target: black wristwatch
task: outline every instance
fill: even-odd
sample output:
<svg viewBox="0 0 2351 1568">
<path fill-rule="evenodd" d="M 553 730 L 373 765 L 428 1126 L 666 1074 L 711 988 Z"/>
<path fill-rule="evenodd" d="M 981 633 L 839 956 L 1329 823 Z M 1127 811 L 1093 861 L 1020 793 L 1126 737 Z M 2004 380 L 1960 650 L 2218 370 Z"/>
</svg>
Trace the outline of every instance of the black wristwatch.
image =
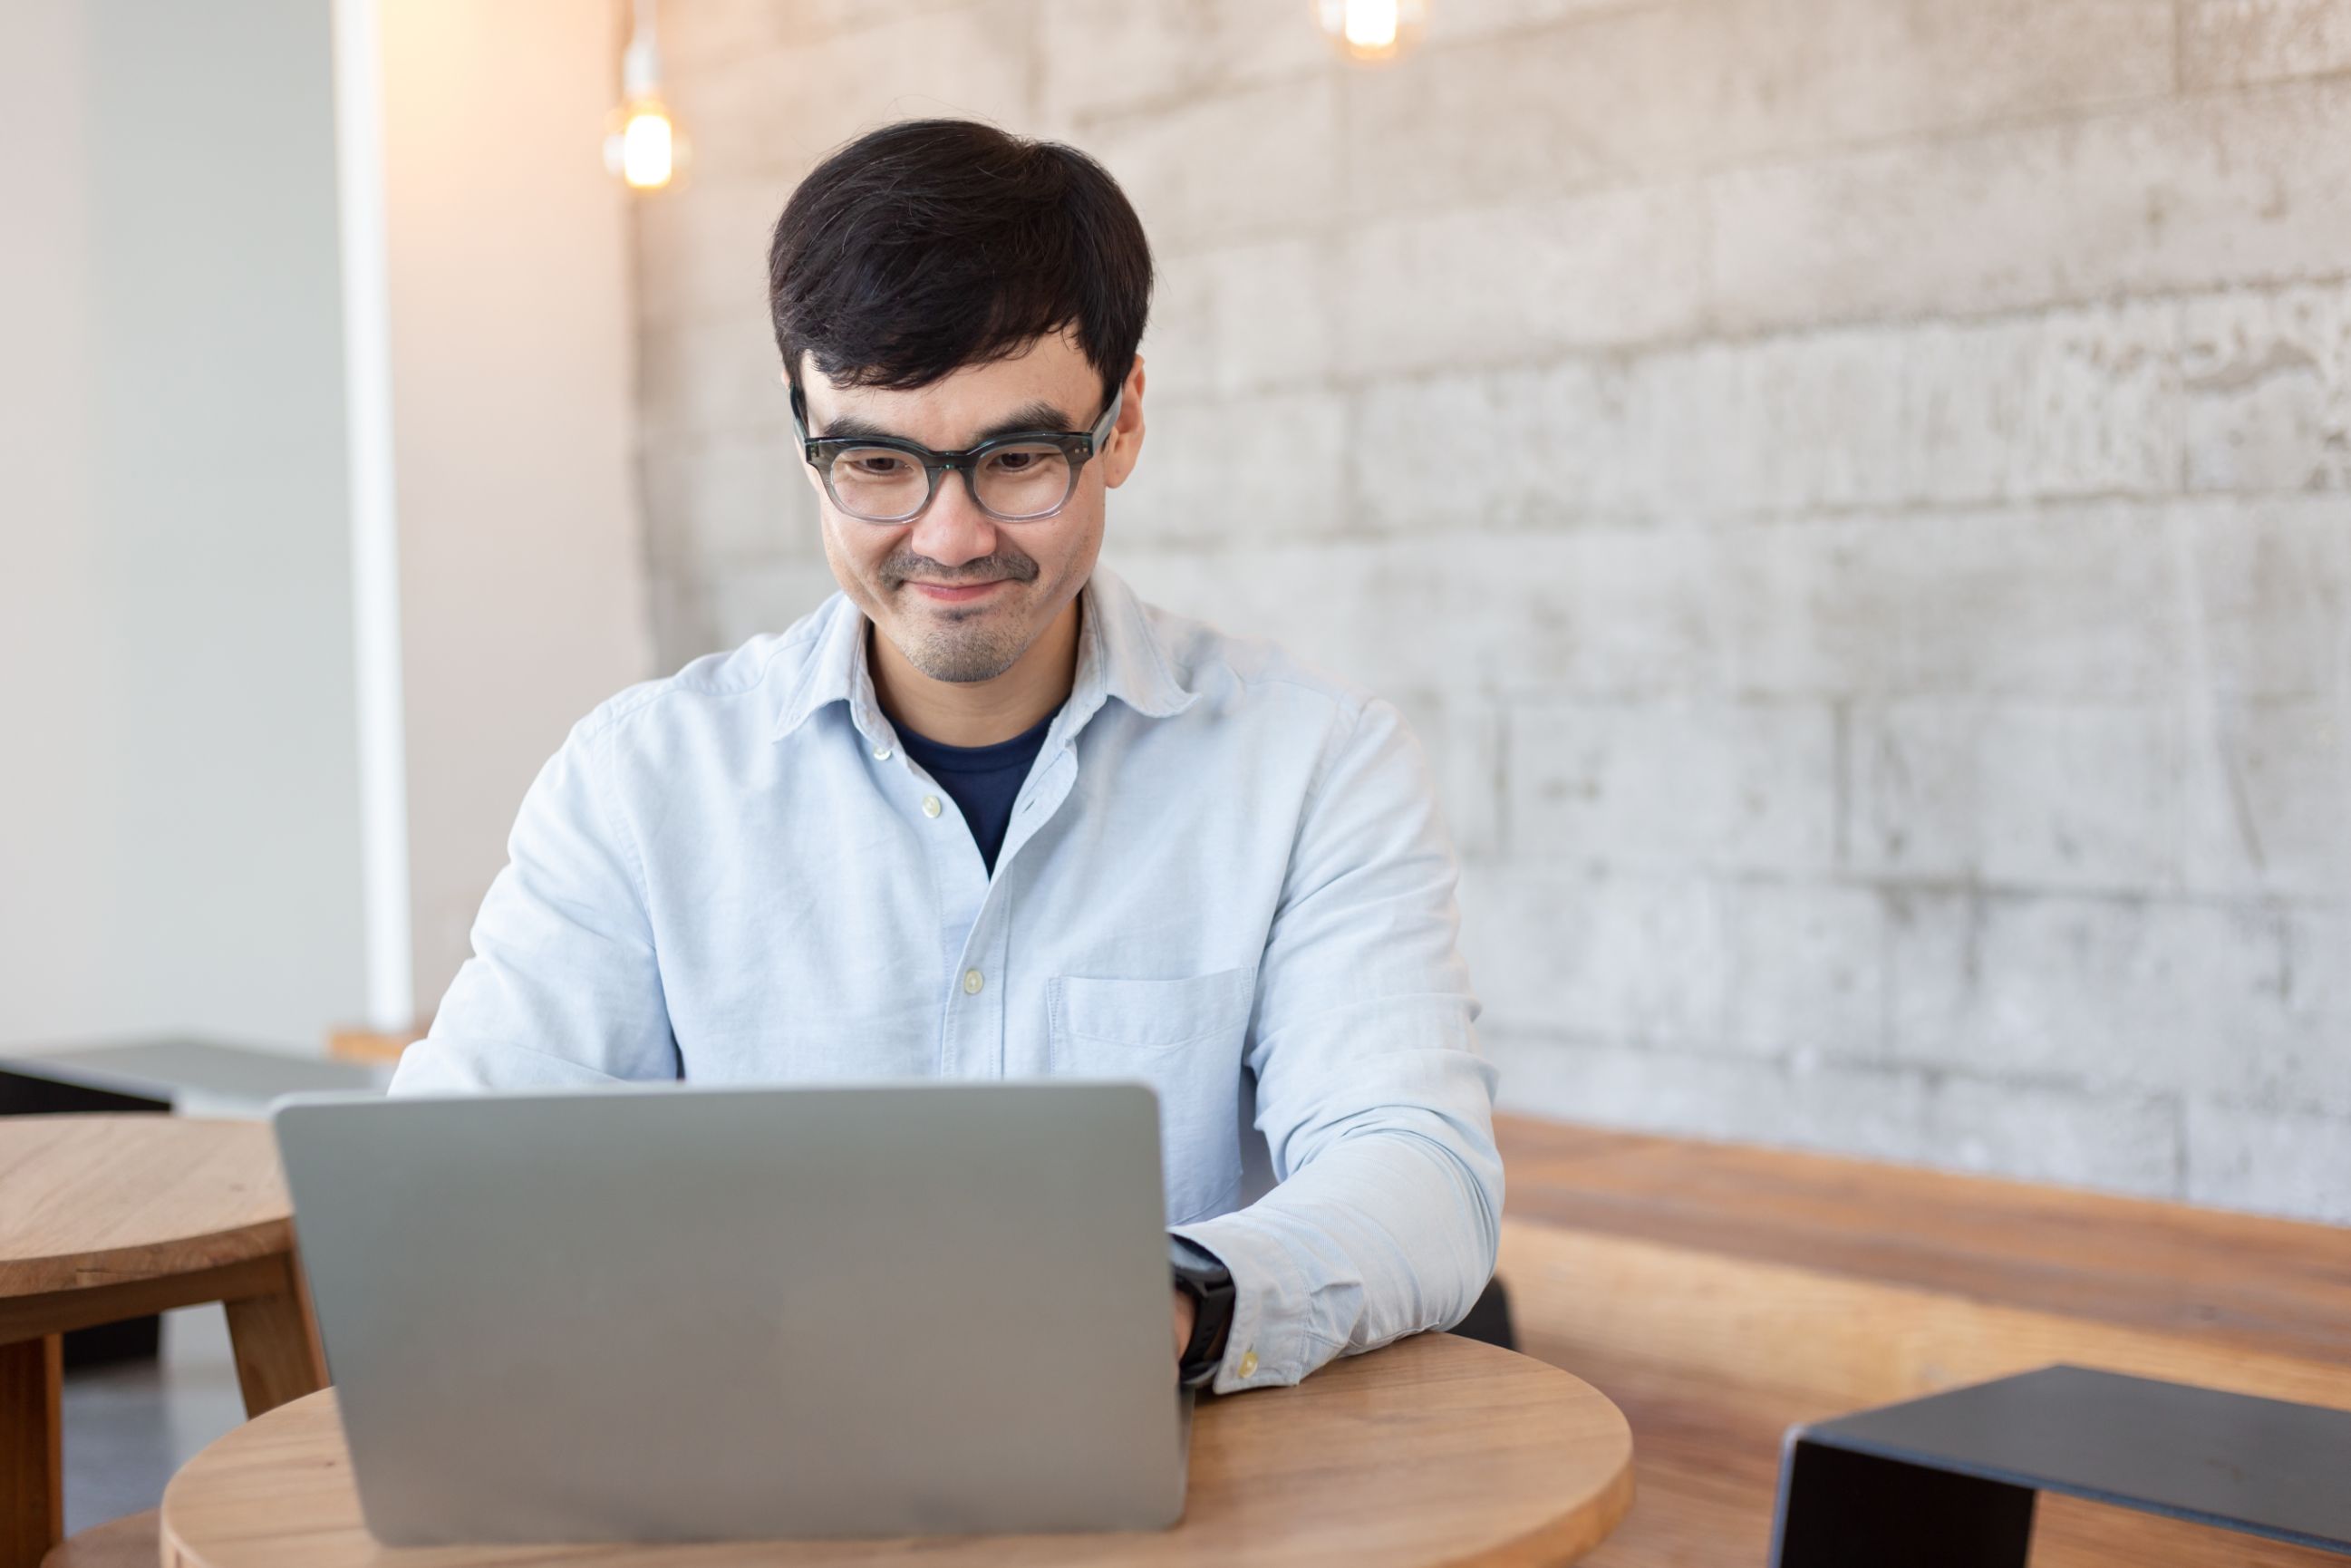
<svg viewBox="0 0 2351 1568">
<path fill-rule="evenodd" d="M 1233 1318 L 1236 1292 L 1231 1272 L 1196 1248 L 1181 1249 L 1172 1263 L 1175 1288 L 1191 1299 L 1196 1309 L 1191 1335 L 1179 1364 L 1179 1386 L 1198 1387 L 1210 1382 L 1222 1360 Z M 1187 1250 L 1193 1257 L 1180 1255 Z"/>
</svg>

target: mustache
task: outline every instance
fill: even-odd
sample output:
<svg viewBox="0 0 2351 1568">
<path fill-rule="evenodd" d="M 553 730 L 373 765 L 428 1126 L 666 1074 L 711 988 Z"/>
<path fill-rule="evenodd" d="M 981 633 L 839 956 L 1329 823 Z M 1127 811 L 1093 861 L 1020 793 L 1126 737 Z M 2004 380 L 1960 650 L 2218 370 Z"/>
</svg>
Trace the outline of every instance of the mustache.
<svg viewBox="0 0 2351 1568">
<path fill-rule="evenodd" d="M 886 586 L 894 588 L 918 577 L 924 580 L 951 585 L 1005 580 L 1025 582 L 1035 580 L 1040 570 L 1033 559 L 1018 551 L 1002 549 L 952 568 L 908 550 L 895 551 L 881 564 L 878 574 Z"/>
</svg>

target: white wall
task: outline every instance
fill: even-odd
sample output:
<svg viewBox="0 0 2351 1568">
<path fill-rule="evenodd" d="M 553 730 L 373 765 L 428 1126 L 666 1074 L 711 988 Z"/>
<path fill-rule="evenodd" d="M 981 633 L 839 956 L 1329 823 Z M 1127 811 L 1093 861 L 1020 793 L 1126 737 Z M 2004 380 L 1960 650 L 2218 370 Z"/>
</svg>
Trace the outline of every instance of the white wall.
<svg viewBox="0 0 2351 1568">
<path fill-rule="evenodd" d="M 525 789 L 572 723 L 604 697 L 651 672 L 633 482 L 632 324 L 626 263 L 626 196 L 601 164 L 603 121 L 616 97 L 619 17 L 604 0 L 402 0 L 381 8 L 387 233 L 415 994 L 420 1013 L 431 1010 L 467 951 L 466 933 L 487 883 L 505 861 L 505 836 Z"/>
<path fill-rule="evenodd" d="M 266 0 L 210 0 L 202 7 L 100 0 L 36 0 L 11 7 L 12 88 L 0 98 L 0 144 L 12 149 L 9 235 L 0 252 L 0 1044 L 47 1043 L 179 1028 L 298 1046 L 357 1008 L 361 992 L 349 566 L 345 510 L 329 30 L 325 7 Z"/>
<path fill-rule="evenodd" d="M 9 240 L 0 252 L 0 1048 L 188 1029 L 303 1050 L 368 1013 L 333 60 L 327 4 L 227 0 L 195 7 L 123 0 L 37 0 L 11 11 L 22 82 L 0 99 L 0 145 L 39 152 L 14 161 Z M 398 585 L 406 857 L 391 867 L 412 918 L 391 943 L 427 1012 L 465 953 L 465 934 L 528 782 L 575 718 L 649 669 L 636 516 L 625 197 L 601 167 L 601 134 L 616 89 L 619 16 L 602 0 L 401 0 L 359 51 L 381 90 L 384 295 L 354 297 L 388 340 Z"/>
<path fill-rule="evenodd" d="M 831 586 L 788 444 L 761 287 L 765 228 L 824 148 L 893 116 L 964 112 L 1076 141 L 1102 158 L 1136 202 L 1163 269 L 1149 334 L 1149 449 L 1111 508 L 1107 557 L 1146 596 L 1284 643 L 1401 701 L 1434 751 L 1465 864 L 1463 941 L 1510 1105 L 1567 1117 L 1851 1151 L 2346 1220 L 2351 1212 L 2351 0 L 1437 0 L 1424 48 L 1386 70 L 1341 67 L 1297 5 L 1238 0 L 668 0 L 671 98 L 701 153 L 695 187 L 643 211 L 641 319 L 654 594 L 667 662 L 789 623 Z M 1484 432 L 1491 447 L 1451 457 L 1431 433 Z"/>
<path fill-rule="evenodd" d="M 23 160 L 12 199 L 19 239 L 0 247 L 0 333 L 12 365 L 0 379 L 0 549 L 13 564 L 0 578 L 0 1039 L 36 1030 L 76 1027 L 91 989 L 103 896 L 97 879 L 78 874 L 103 805 L 87 763 L 96 750 L 88 676 L 55 668 L 54 651 L 77 645 L 94 595 L 93 538 L 83 524 L 89 508 L 85 256 L 88 231 L 82 41 L 74 11 L 60 2 L 26 6 L 16 26 L 26 57 L 48 63 L 0 99 L 0 145 L 43 147 L 46 155 Z"/>
</svg>

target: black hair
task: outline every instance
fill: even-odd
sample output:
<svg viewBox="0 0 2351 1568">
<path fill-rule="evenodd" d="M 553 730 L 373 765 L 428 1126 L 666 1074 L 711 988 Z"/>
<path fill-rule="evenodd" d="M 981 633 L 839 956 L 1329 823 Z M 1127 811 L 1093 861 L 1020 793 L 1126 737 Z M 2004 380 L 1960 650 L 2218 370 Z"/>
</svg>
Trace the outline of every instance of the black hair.
<svg viewBox="0 0 2351 1568">
<path fill-rule="evenodd" d="M 768 255 L 770 317 L 787 373 L 797 387 L 803 350 L 836 383 L 904 390 L 931 384 L 960 367 L 1012 356 L 1035 340 L 1066 329 L 1103 380 L 1105 403 L 1130 370 L 1145 324 L 1154 272 L 1141 222 L 1111 174 L 1092 158 L 1065 144 L 1020 138 L 976 121 L 938 119 L 897 121 L 835 150 L 797 187 L 776 225 Z"/>
</svg>

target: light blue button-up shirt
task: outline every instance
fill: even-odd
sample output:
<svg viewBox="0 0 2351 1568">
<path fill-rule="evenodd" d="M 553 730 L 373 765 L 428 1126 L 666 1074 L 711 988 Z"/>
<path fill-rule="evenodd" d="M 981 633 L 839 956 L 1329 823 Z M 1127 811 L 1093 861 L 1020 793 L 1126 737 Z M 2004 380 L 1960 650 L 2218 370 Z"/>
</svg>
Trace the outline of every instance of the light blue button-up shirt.
<svg viewBox="0 0 2351 1568">
<path fill-rule="evenodd" d="M 1083 591 L 1075 684 L 1023 786 L 992 877 L 946 791 L 906 758 L 873 695 L 863 614 L 838 593 L 798 625 L 621 694 L 578 725 L 529 790 L 473 932 L 474 953 L 394 1079 L 394 1092 L 668 1080 L 751 1083 L 1061 1075 L 1142 1079 L 1159 1095 L 1169 1229 L 1225 1262 L 1238 1295 L 1217 1391 L 1295 1382 L 1329 1359 L 1461 1319 L 1492 1272 L 1503 1189 L 1490 1123 L 1493 1076 L 1472 1035 L 1477 1009 L 1456 944 L 1455 866 L 1424 758 L 1393 707 L 1300 667 L 1277 651 L 1144 606 L 1106 570 Z"/>
</svg>

